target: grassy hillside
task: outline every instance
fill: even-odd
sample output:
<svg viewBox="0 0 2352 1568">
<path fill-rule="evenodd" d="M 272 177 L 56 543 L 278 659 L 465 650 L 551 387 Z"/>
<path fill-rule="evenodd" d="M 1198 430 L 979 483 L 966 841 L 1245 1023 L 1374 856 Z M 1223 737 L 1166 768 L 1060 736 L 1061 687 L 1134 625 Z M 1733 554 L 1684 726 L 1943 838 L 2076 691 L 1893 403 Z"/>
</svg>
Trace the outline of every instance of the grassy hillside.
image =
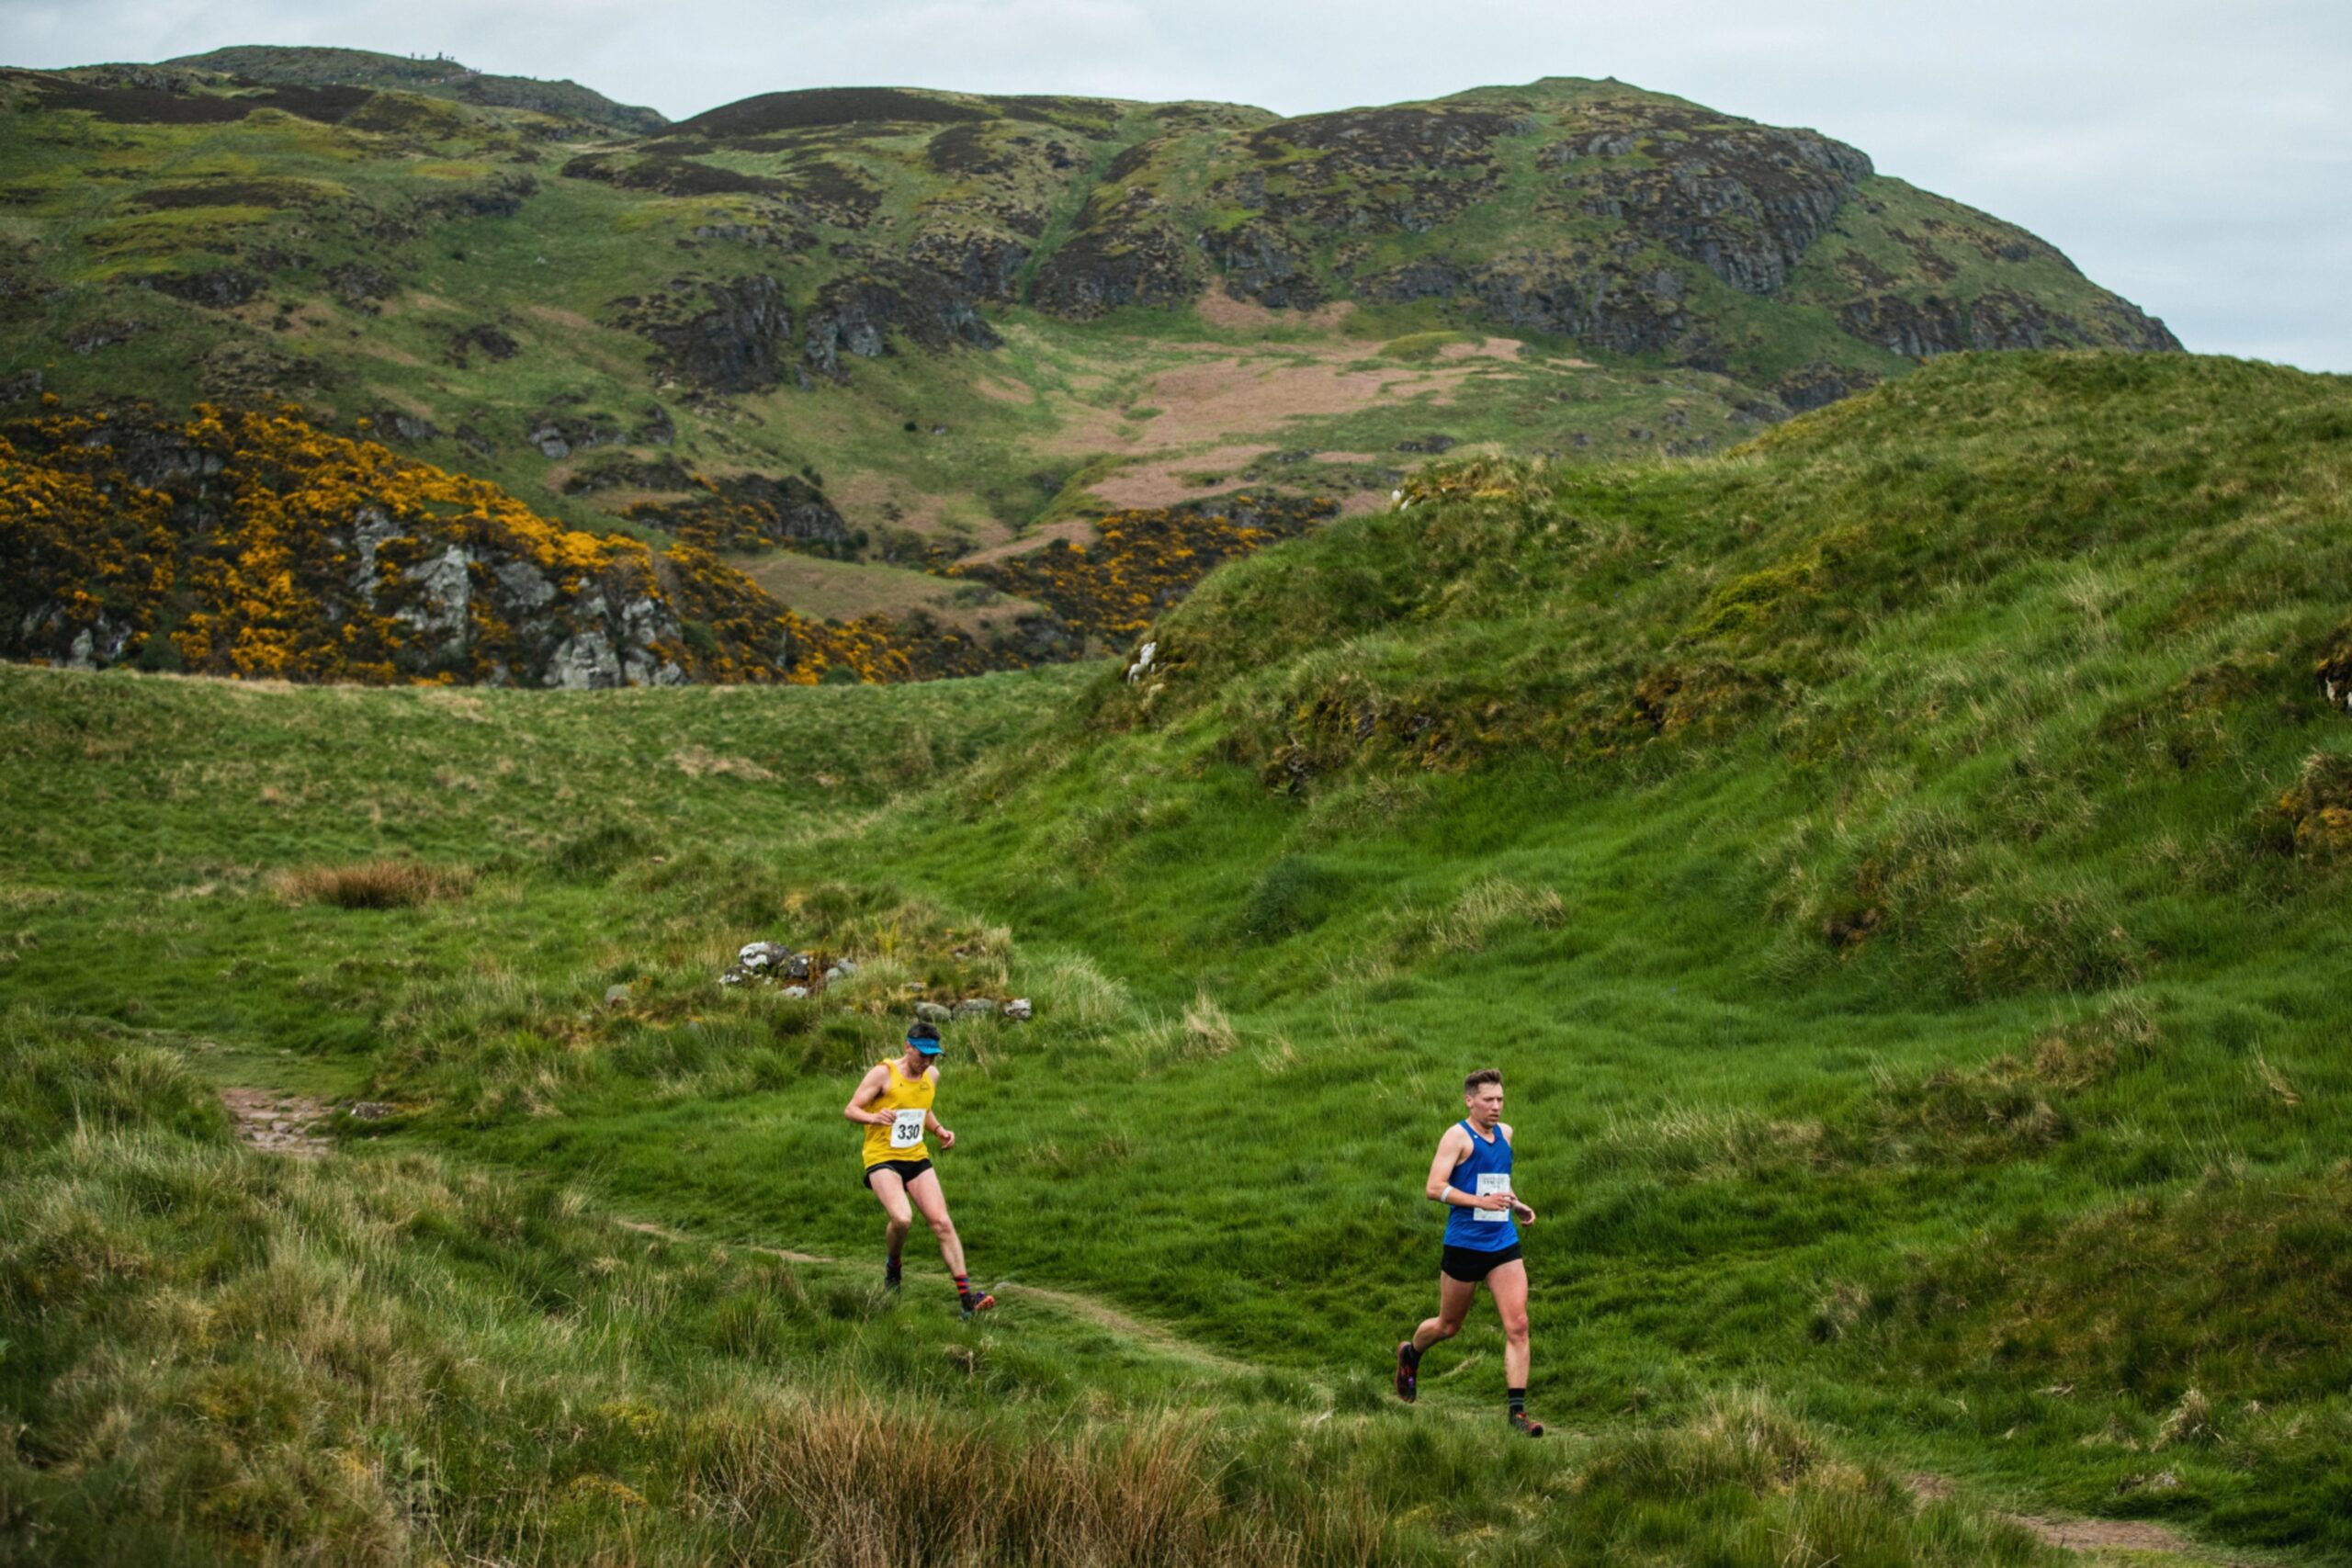
<svg viewBox="0 0 2352 1568">
<path fill-rule="evenodd" d="M 497 484 L 561 523 L 724 550 L 797 612 L 931 617 L 1021 663 L 1084 649 L 1097 626 L 1035 627 L 1035 604 L 978 600 L 934 576 L 941 567 L 1093 539 L 1097 517 L 1142 511 L 1181 532 L 1187 504 L 1324 498 L 1363 512 L 1440 452 L 1488 449 L 1587 460 L 1723 450 L 1770 423 L 1962 348 L 2178 345 L 2030 234 L 1876 175 L 1862 153 L 1810 132 L 1759 126 L 1619 84 L 1557 80 L 1287 121 L 1245 107 L 848 88 L 766 95 L 657 127 L 579 89 L 469 74 L 450 62 L 274 49 L 229 51 L 160 66 L 0 73 L 0 101 L 17 131 L 0 152 L 0 404 L 57 395 L 72 411 L 141 397 L 177 417 L 199 400 L 237 408 L 299 402 L 309 421 Z"/>
<path fill-rule="evenodd" d="M 656 110 L 620 104 L 574 83 L 484 73 L 441 55 L 429 60 L 356 50 L 311 47 L 243 46 L 164 61 L 164 67 L 225 74 L 246 81 L 312 86 L 360 86 L 388 88 L 462 102 L 523 109 L 635 134 L 657 130 L 668 122 Z"/>
<path fill-rule="evenodd" d="M 495 1232 L 483 1269 L 551 1270 L 571 1314 L 621 1311 L 566 1258 L 622 1257 L 596 1230 L 607 1210 L 723 1243 L 818 1253 L 810 1290 L 871 1280 L 876 1237 L 838 1106 L 922 996 L 1031 997 L 1037 1020 L 954 1023 L 941 1104 L 964 1138 L 941 1168 L 980 1280 L 1010 1283 L 1001 1323 L 957 1339 L 927 1259 L 885 1328 L 824 1330 L 909 1369 L 1030 1348 L 999 1400 L 1089 1445 L 1111 1411 L 1170 1405 L 1213 1422 L 1185 1461 L 1219 1478 L 1198 1554 L 1271 1529 L 1312 1560 L 1786 1560 L 2014 1562 L 2033 1551 L 1980 1511 L 2154 1519 L 2191 1560 L 2338 1561 L 2351 1547 L 2352 1337 L 2343 881 L 2352 806 L 2346 383 L 2226 361 L 2030 355 L 1949 360 L 1721 457 L 1675 465 L 1440 464 L 1397 510 L 1349 519 L 1227 568 L 1155 627 L 1149 671 L 1094 667 L 924 687 L 523 695 L 296 691 L 21 670 L 2 674 L 12 832 L 6 973 L 33 1076 L 271 1086 L 386 1103 L 300 1184 L 320 1193 L 493 1168 L 516 1193 L 464 1212 L 525 1213 L 576 1188 L 561 1224 Z M 1573 1440 L 1502 1450 L 1492 1319 L 1432 1356 L 1417 1410 L 1384 1399 L 1386 1348 L 1428 1306 L 1438 1221 L 1417 1185 L 1468 1067 L 1503 1066 L 1529 1201 L 1538 1410 Z M 163 1337 L 162 1292 L 218 1310 L 243 1265 L 188 1275 L 206 1242 L 182 1227 L 159 1254 L 88 1231 L 74 1292 L 7 1290 L 20 1517 L 84 1520 L 46 1488 L 96 1427 L 61 1402 L 106 1370 L 227 1354 Z M 733 1545 L 694 1445 L 449 1468 L 497 1441 L 395 1417 L 473 1521 L 449 1540 L 555 1559 L 618 1524 L 528 1522 L 590 1470 L 648 1499 L 644 1539 L 684 1559 Z M 294 1180 L 228 1150 L 176 1088 L 119 1140 L 91 1112 L 23 1178 L 45 1195 L 201 1159 L 240 1182 Z M 1189 1382 L 1102 1359 L 1018 1286 L 1080 1293 L 1246 1372 Z M 860 971 L 803 1000 L 715 980 L 752 937 L 856 957 Z M 665 1410 L 742 1397 L 721 1359 L 635 1371 Z M 440 1270 L 488 1219 L 414 1226 L 388 1268 Z M 889 1371 L 860 1379 L 962 1434 L 967 1396 Z M 808 1327 L 780 1307 L 772 1377 L 799 1389 Z M 107 1104 L 96 1088 L 12 1090 L 12 1102 Z M 352 1397 L 330 1361 L 291 1409 Z M 167 1517 L 187 1495 L 162 1486 L 122 1519 Z M 1925 1513 L 1873 1476 L 1924 1476 Z M 463 1422 L 544 1420 L 477 1400 Z M 14 1257 L 59 1253 L 15 1218 Z M 143 1175 L 149 1213 L 188 1201 Z M 633 1366 L 620 1329 L 584 1341 Z"/>
</svg>

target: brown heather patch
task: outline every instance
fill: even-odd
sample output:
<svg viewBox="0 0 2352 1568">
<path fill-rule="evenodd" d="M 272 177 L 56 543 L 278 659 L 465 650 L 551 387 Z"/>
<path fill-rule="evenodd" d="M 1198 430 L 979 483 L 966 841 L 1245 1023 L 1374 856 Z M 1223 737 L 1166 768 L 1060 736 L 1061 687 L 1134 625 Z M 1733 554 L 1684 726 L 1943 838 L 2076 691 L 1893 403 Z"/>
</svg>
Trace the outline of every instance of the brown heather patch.
<svg viewBox="0 0 2352 1568">
<path fill-rule="evenodd" d="M 415 907 L 436 899 L 460 897 L 470 888 L 474 875 L 470 869 L 385 859 L 336 866 L 299 867 L 272 874 L 267 883 L 280 901 L 294 905 L 321 903 L 349 909 L 380 909 Z"/>
</svg>

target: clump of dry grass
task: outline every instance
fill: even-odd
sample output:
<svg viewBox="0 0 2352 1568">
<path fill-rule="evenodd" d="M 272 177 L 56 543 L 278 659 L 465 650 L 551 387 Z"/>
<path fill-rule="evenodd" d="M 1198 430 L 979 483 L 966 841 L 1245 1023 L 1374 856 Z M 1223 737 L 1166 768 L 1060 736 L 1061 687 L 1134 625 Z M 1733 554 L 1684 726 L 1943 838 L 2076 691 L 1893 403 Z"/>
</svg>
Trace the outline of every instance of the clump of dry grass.
<svg viewBox="0 0 2352 1568">
<path fill-rule="evenodd" d="M 386 858 L 342 865 L 296 867 L 273 874 L 267 881 L 272 893 L 288 905 L 321 903 L 349 909 L 382 909 L 416 907 L 437 899 L 461 897 L 472 886 L 473 874 L 470 867 L 436 865 Z"/>
<path fill-rule="evenodd" d="M 1011 1442 L 981 1425 L 946 1420 L 935 1412 L 822 1397 L 784 1400 L 775 1418 L 728 1424 L 707 1460 L 715 1490 L 739 1507 L 796 1515 L 803 1529 L 800 1561 L 831 1568 L 887 1568 L 893 1563 L 992 1564 L 1009 1562 L 1158 1565 L 1294 1563 L 1302 1555 L 1295 1535 L 1219 1496 L 1216 1462 L 1203 1421 L 1166 1416 L 1141 1419 L 1118 1435 L 1080 1433 L 1056 1442 Z M 876 1485 L 876 1475 L 920 1473 L 924 1484 L 904 1488 Z"/>
</svg>

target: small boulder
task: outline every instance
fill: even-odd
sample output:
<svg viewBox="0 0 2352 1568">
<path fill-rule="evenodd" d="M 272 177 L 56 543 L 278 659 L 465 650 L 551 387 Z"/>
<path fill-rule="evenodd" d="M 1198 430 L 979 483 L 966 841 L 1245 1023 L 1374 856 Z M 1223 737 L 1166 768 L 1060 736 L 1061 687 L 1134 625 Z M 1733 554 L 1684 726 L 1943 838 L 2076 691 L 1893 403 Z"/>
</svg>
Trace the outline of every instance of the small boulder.
<svg viewBox="0 0 2352 1568">
<path fill-rule="evenodd" d="M 806 998 L 810 993 L 808 987 L 800 985 L 791 985 L 783 988 L 782 995 L 791 999 Z"/>
<path fill-rule="evenodd" d="M 842 977 L 853 976 L 858 973 L 858 965 L 849 958 L 844 957 L 836 961 L 832 968 Z"/>
<path fill-rule="evenodd" d="M 604 1005 L 608 1009 L 620 1007 L 628 999 L 629 988 L 627 984 L 616 984 L 607 987 L 604 995 Z"/>
<path fill-rule="evenodd" d="M 1004 1017 L 1014 1021 L 1027 1021 L 1033 1017 L 1033 1007 L 1030 998 L 1015 998 L 1005 1002 L 1002 1011 Z"/>
<path fill-rule="evenodd" d="M 951 1017 L 956 1020 L 992 1015 L 998 1010 L 996 1003 L 989 998 L 967 998 L 955 1002 L 951 1010 Z"/>
<path fill-rule="evenodd" d="M 949 1008 L 934 1002 L 924 1001 L 917 1004 L 916 1012 L 919 1019 L 937 1024 L 952 1021 L 953 1015 Z"/>
</svg>

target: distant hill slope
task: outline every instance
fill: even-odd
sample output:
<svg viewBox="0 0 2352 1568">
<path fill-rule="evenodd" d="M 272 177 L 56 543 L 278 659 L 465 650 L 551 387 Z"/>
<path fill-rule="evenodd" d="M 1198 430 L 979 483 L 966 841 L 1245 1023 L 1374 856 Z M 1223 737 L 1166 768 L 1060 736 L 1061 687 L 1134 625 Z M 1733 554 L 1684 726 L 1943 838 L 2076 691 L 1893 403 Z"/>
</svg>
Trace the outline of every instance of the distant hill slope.
<svg viewBox="0 0 2352 1568">
<path fill-rule="evenodd" d="M 569 80 L 548 81 L 481 73 L 447 57 L 423 59 L 348 49 L 243 45 L 168 60 L 164 65 L 232 75 L 256 82 L 314 85 L 350 85 L 396 89 L 479 105 L 525 109 L 642 135 L 659 130 L 669 122 L 651 108 L 620 104 Z"/>
<path fill-rule="evenodd" d="M 616 135 L 577 100 L 428 62 L 349 51 L 260 50 L 62 73 L 0 72 L 0 104 L 16 133 L 0 150 L 0 403 L 300 405 L 307 423 L 492 481 L 558 522 L 719 548 L 786 604 L 825 617 L 923 615 L 1013 664 L 1120 641 L 1136 604 L 1038 632 L 1031 587 L 1055 577 L 1066 602 L 1109 603 L 1101 551 L 1001 564 L 1056 545 L 1103 545 L 1102 516 L 1261 515 L 1264 505 L 1369 510 L 1437 453 L 1471 449 L 1578 460 L 1718 451 L 1783 418 L 1960 349 L 2178 346 L 2168 332 L 2024 231 L 1874 174 L 1865 154 L 1810 131 L 1770 129 L 1620 84 L 1559 80 L 1288 120 L 1247 107 L 851 87 L 762 95 L 638 135 Z M 1156 579 L 1142 611 L 1182 587 Z"/>
</svg>

